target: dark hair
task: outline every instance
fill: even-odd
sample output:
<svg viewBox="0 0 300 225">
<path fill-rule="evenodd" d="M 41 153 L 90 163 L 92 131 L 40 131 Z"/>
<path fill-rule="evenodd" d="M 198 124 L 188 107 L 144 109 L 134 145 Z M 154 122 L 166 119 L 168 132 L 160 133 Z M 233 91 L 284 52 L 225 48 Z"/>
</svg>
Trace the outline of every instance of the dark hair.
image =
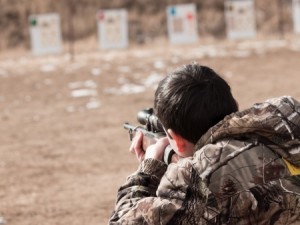
<svg viewBox="0 0 300 225">
<path fill-rule="evenodd" d="M 230 87 L 224 79 L 223 79 L 214 71 L 211 68 L 194 63 L 183 66 L 166 76 L 159 84 L 155 94 L 154 106 L 155 114 L 166 129 L 171 129 L 189 141 L 195 144 L 202 135 L 211 127 L 228 115 L 238 110 L 237 104 L 231 93 Z"/>
</svg>

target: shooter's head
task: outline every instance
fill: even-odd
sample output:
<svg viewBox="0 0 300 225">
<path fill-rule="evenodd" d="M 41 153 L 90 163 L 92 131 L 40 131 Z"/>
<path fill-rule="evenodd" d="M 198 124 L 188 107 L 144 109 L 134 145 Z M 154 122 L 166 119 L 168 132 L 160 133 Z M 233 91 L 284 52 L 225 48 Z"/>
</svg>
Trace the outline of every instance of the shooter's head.
<svg viewBox="0 0 300 225">
<path fill-rule="evenodd" d="M 236 102 L 232 95 L 230 85 L 214 71 L 211 68 L 194 63 L 192 64 L 184 65 L 168 75 L 160 82 L 155 94 L 154 107 L 155 113 L 166 130 L 171 129 L 178 134 L 190 142 L 195 144 L 198 140 L 207 130 L 225 117 L 225 116 L 237 111 L 238 107 Z"/>
</svg>

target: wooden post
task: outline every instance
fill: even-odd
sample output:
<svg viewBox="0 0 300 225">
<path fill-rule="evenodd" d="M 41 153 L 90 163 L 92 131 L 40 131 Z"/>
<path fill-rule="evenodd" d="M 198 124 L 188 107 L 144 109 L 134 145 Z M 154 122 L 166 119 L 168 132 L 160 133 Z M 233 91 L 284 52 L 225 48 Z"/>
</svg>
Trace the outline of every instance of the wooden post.
<svg viewBox="0 0 300 225">
<path fill-rule="evenodd" d="M 284 0 L 277 0 L 278 12 L 278 29 L 280 38 L 283 38 L 284 36 Z"/>
<path fill-rule="evenodd" d="M 69 0 L 69 14 L 68 23 L 69 41 L 69 49 L 70 59 L 72 63 L 74 60 L 75 55 L 74 42 L 75 38 L 74 29 L 73 16 L 75 12 L 75 4 L 73 0 Z"/>
</svg>

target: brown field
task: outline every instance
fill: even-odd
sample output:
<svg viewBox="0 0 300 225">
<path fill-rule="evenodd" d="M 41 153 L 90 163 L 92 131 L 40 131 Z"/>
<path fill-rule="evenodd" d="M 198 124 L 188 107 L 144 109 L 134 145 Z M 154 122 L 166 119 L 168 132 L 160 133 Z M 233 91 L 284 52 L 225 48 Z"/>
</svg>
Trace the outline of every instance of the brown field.
<svg viewBox="0 0 300 225">
<path fill-rule="evenodd" d="M 296 38 L 278 41 L 273 40 L 247 41 L 235 43 L 230 41 L 200 43 L 184 46 L 172 46 L 163 40 L 150 46 L 132 46 L 128 49 L 116 51 L 97 51 L 83 52 L 76 54 L 74 62 L 70 62 L 67 54 L 36 58 L 27 53 L 2 53 L 0 57 L 0 144 L 0 224 L 15 225 L 93 225 L 106 224 L 113 208 L 117 190 L 127 176 L 135 170 L 138 164 L 134 156 L 128 152 L 129 142 L 128 136 L 122 125 L 126 121 L 136 124 L 136 114 L 139 109 L 152 106 L 153 94 L 157 81 L 169 71 L 182 64 L 195 61 L 211 67 L 221 74 L 232 85 L 232 90 L 242 109 L 268 98 L 284 95 L 291 95 L 300 100 L 300 45 Z"/>
</svg>

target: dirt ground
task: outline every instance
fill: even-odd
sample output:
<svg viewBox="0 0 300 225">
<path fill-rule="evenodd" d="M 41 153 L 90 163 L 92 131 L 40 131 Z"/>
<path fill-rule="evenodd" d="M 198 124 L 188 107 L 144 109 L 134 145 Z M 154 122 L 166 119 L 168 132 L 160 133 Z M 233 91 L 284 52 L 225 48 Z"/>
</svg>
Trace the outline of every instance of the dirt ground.
<svg viewBox="0 0 300 225">
<path fill-rule="evenodd" d="M 136 115 L 139 110 L 152 106 L 153 94 L 158 81 L 168 72 L 185 63 L 196 62 L 212 67 L 228 81 L 242 109 L 268 98 L 284 95 L 291 95 L 300 100 L 300 74 L 300 42 L 296 39 L 290 40 L 267 40 L 235 42 L 212 42 L 181 46 L 173 46 L 164 41 L 148 46 L 132 46 L 126 50 L 102 51 L 83 51 L 76 53 L 73 63 L 67 53 L 56 56 L 33 57 L 29 53 L 16 55 L 1 53 L 0 58 L 0 178 L 0 224 L 15 225 L 93 225 L 106 224 L 114 205 L 117 189 L 125 180 L 126 176 L 135 171 L 138 165 L 136 158 L 127 151 L 130 144 L 127 133 L 123 128 L 124 121 L 136 124 Z"/>
</svg>

